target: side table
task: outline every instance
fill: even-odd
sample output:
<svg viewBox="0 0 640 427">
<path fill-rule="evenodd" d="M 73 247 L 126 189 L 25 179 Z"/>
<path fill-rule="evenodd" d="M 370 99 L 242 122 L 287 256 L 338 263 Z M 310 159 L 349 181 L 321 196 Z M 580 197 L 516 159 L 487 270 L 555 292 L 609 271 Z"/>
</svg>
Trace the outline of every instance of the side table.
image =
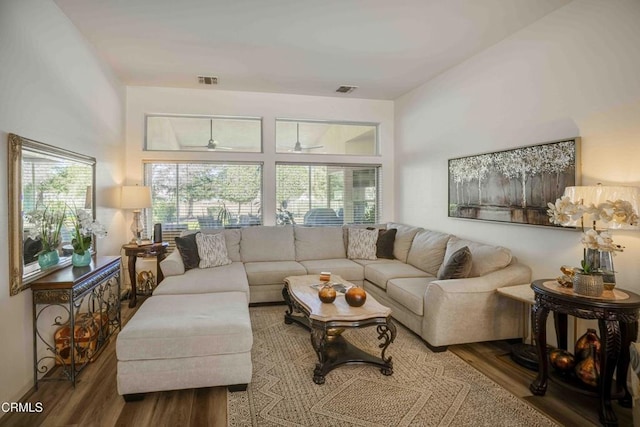
<svg viewBox="0 0 640 427">
<path fill-rule="evenodd" d="M 137 302 L 137 295 L 136 264 L 136 260 L 139 254 L 148 257 L 156 257 L 157 281 L 158 285 L 163 279 L 162 271 L 158 264 L 166 257 L 167 249 L 169 245 L 168 242 L 161 242 L 139 245 L 132 243 L 126 244 L 122 246 L 128 259 L 128 270 L 131 283 L 131 289 L 129 307 L 132 308 L 136 306 Z"/>
<path fill-rule="evenodd" d="M 546 321 L 550 310 L 555 314 L 559 348 L 567 349 L 567 315 L 587 319 L 597 319 L 602 343 L 601 349 L 600 376 L 597 389 L 600 398 L 599 415 L 601 423 L 606 426 L 617 426 L 617 418 L 610 403 L 613 383 L 613 372 L 617 367 L 616 384 L 616 394 L 620 394 L 619 402 L 622 406 L 630 407 L 632 400 L 626 384 L 626 376 L 630 357 L 629 350 L 630 342 L 637 340 L 638 330 L 637 322 L 640 317 L 640 296 L 632 292 L 617 288 L 600 297 L 587 297 L 575 294 L 572 289 L 560 288 L 554 279 L 535 280 L 531 286 L 535 294 L 535 303 L 532 310 L 532 324 L 539 361 L 538 375 L 529 388 L 534 395 L 544 395 L 547 389 L 548 365 L 546 330 Z"/>
<path fill-rule="evenodd" d="M 530 308 L 535 302 L 534 293 L 529 283 L 526 284 L 502 287 L 495 290 L 501 295 L 523 303 L 523 342 L 520 344 L 516 344 L 511 347 L 511 358 L 517 363 L 529 369 L 534 370 L 538 370 L 538 358 L 535 346 L 527 343 L 527 339 L 531 329 L 529 319 Z"/>
<path fill-rule="evenodd" d="M 69 380 L 75 388 L 77 376 L 84 367 L 98 355 L 115 331 L 121 329 L 120 294 L 120 256 L 95 257 L 89 266 L 81 267 L 68 266 L 32 282 L 30 286 L 32 290 L 33 328 L 34 383 L 37 390 L 39 381 Z M 63 314 L 55 317 L 53 326 L 60 327 L 68 326 L 70 332 L 64 347 L 56 345 L 54 333 L 51 340 L 46 332 L 38 329 L 38 324 L 41 316 L 48 316 L 61 310 Z M 89 326 L 75 323 L 83 313 L 91 319 Z M 83 342 L 81 335 L 88 331 L 96 334 Z M 60 365 L 58 369 L 50 370 L 49 363 Z M 47 352 L 38 352 L 43 345 Z"/>
</svg>

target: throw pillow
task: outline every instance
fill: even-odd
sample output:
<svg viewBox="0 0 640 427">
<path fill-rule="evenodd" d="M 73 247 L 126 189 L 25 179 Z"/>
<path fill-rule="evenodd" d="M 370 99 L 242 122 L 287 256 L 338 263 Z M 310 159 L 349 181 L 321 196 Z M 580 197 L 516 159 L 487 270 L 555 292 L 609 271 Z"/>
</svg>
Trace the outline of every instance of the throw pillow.
<svg viewBox="0 0 640 427">
<path fill-rule="evenodd" d="M 200 233 L 195 233 L 180 237 L 175 237 L 176 246 L 182 259 L 184 266 L 185 271 L 190 270 L 188 269 L 198 268 L 200 262 L 200 258 L 198 253 L 198 249 L 196 241 L 196 235 Z"/>
<path fill-rule="evenodd" d="M 455 279 L 468 278 L 470 273 L 472 265 L 472 257 L 468 245 L 456 250 L 446 262 L 444 267 L 437 278 L 438 280 Z"/>
<path fill-rule="evenodd" d="M 214 234 L 208 234 L 198 233 L 196 236 L 196 240 L 200 259 L 199 268 L 209 268 L 231 264 L 231 261 L 228 257 L 224 233 Z"/>
<path fill-rule="evenodd" d="M 378 229 L 378 236 L 376 244 L 376 254 L 377 258 L 394 259 L 394 255 L 393 254 L 395 238 L 397 233 L 397 229 L 394 228 L 390 229 Z M 368 227 L 367 230 L 377 230 L 372 227 Z"/>
<path fill-rule="evenodd" d="M 377 259 L 376 254 L 376 245 L 378 237 L 378 230 L 372 230 L 353 228 L 349 228 L 349 238 L 347 254 L 349 259 L 358 259 L 373 260 Z"/>
</svg>

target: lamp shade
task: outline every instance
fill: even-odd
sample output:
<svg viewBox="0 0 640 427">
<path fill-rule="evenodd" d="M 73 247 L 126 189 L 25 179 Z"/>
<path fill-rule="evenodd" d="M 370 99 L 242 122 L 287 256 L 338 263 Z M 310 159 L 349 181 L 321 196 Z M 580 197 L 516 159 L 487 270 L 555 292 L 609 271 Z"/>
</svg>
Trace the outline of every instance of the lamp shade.
<svg viewBox="0 0 640 427">
<path fill-rule="evenodd" d="M 638 187 L 624 186 L 604 186 L 599 184 L 592 186 L 577 186 L 565 187 L 564 196 L 569 198 L 574 203 L 580 203 L 586 206 L 595 205 L 596 207 L 600 204 L 608 201 L 613 202 L 619 200 L 631 203 L 630 204 L 636 214 L 640 213 L 640 190 Z M 637 226 L 632 226 L 628 224 L 622 224 L 613 221 L 606 223 L 596 222 L 597 228 L 637 229 Z M 589 214 L 585 214 L 584 217 L 585 224 L 590 224 L 593 220 Z M 579 219 L 568 225 L 574 226 L 580 225 L 580 219 Z"/>
<path fill-rule="evenodd" d="M 152 207 L 151 198 L 151 188 L 147 186 L 123 186 L 121 194 L 121 209 L 128 209 L 137 210 Z"/>
</svg>

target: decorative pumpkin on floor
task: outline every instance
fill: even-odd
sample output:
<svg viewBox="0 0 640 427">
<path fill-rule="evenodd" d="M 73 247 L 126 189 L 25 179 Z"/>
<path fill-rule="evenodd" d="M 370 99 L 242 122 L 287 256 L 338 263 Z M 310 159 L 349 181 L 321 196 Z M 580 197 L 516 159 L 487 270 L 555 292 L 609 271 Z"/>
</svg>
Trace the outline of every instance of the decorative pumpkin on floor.
<svg viewBox="0 0 640 427">
<path fill-rule="evenodd" d="M 353 307 L 360 307 L 365 303 L 366 299 L 366 292 L 361 288 L 354 286 L 347 290 L 345 294 L 345 298 L 348 304 Z"/>
<path fill-rule="evenodd" d="M 572 371 L 576 365 L 576 360 L 573 354 L 565 350 L 556 348 L 549 351 L 549 360 L 551 365 L 558 371 L 562 373 L 566 373 Z"/>
</svg>

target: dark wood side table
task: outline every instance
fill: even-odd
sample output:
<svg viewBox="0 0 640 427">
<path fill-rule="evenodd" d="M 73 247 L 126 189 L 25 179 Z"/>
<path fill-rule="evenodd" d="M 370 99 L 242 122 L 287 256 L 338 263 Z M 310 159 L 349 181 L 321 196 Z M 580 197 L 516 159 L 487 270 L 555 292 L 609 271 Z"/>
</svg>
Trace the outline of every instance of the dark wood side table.
<svg viewBox="0 0 640 427">
<path fill-rule="evenodd" d="M 69 380 L 75 385 L 77 375 L 87 364 L 97 356 L 112 334 L 121 327 L 120 296 L 120 256 L 105 256 L 94 258 L 89 266 L 83 267 L 68 266 L 43 277 L 30 284 L 32 290 L 33 308 L 34 382 L 36 389 L 39 381 Z M 49 336 L 47 332 L 39 330 L 38 325 L 41 316 L 51 316 L 61 312 L 64 313 L 55 317 L 54 326 L 61 327 L 68 326 L 68 330 L 76 332 L 68 334 L 67 346 L 61 348 Z M 85 326 L 80 326 L 80 331 L 76 331 L 77 320 L 83 315 L 88 316 L 96 334 L 93 342 L 81 342 L 77 335 Z M 49 367 L 49 363 L 60 365 L 59 369 L 52 371 Z M 37 351 L 43 345 L 47 352 Z"/>
<path fill-rule="evenodd" d="M 600 378 L 598 384 L 598 394 L 600 398 L 599 411 L 600 422 L 606 426 L 617 426 L 617 419 L 611 404 L 611 396 L 613 381 L 613 372 L 617 367 L 616 384 L 616 394 L 620 394 L 619 402 L 622 406 L 631 407 L 632 398 L 626 385 L 626 376 L 630 358 L 629 349 L 630 343 L 638 338 L 638 320 L 640 316 L 640 296 L 632 292 L 616 288 L 613 295 L 608 298 L 603 297 L 595 298 L 576 295 L 572 290 L 558 287 L 555 279 L 535 280 L 531 286 L 535 294 L 535 303 L 532 309 L 532 325 L 539 361 L 538 375 L 529 388 L 534 395 L 544 395 L 547 389 L 548 369 L 546 322 L 549 311 L 553 311 L 558 342 L 558 347 L 567 350 L 567 315 L 588 319 L 598 319 L 601 342 Z"/>
<path fill-rule="evenodd" d="M 162 271 L 158 264 L 166 257 L 167 249 L 169 245 L 167 242 L 162 242 L 139 245 L 132 243 L 126 244 L 122 246 L 128 259 L 128 270 L 131 283 L 131 289 L 129 307 L 132 308 L 136 306 L 137 302 L 137 288 L 136 271 L 135 266 L 138 255 L 143 255 L 147 257 L 156 257 L 157 277 L 157 283 L 159 284 L 163 279 Z"/>
</svg>

